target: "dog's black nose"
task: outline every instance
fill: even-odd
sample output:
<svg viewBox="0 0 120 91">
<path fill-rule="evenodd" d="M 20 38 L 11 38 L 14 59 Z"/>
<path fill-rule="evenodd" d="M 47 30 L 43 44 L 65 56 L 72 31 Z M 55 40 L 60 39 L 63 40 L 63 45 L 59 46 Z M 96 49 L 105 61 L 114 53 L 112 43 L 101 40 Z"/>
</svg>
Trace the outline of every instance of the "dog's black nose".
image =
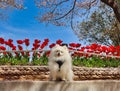
<svg viewBox="0 0 120 91">
<path fill-rule="evenodd" d="M 55 62 L 59 65 L 59 68 L 62 66 L 63 62 L 59 60 Z"/>
<path fill-rule="evenodd" d="M 60 53 L 56 54 L 59 56 L 60 56 Z"/>
</svg>

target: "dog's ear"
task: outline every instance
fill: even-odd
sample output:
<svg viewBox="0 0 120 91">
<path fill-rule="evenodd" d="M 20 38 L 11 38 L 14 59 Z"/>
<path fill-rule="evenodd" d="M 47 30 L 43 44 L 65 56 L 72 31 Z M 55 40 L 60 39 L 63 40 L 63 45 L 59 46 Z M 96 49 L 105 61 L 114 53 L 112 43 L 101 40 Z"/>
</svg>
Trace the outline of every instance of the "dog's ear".
<svg viewBox="0 0 120 91">
<path fill-rule="evenodd" d="M 59 46 L 61 46 L 57 44 L 52 48 L 55 48 Z"/>
<path fill-rule="evenodd" d="M 65 45 L 62 47 L 66 50 L 68 50 L 67 46 Z"/>
<path fill-rule="evenodd" d="M 55 46 L 57 47 L 61 45 L 57 44 Z"/>
<path fill-rule="evenodd" d="M 60 46 L 61 45 L 57 44 L 54 46 L 55 48 Z"/>
</svg>

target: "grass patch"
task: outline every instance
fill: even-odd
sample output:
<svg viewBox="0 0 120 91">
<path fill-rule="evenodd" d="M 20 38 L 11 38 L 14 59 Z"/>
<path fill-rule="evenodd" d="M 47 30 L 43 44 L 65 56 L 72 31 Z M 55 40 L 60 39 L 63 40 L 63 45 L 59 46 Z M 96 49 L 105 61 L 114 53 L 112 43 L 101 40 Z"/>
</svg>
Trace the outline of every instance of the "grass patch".
<svg viewBox="0 0 120 91">
<path fill-rule="evenodd" d="M 74 57 L 73 64 L 73 65 L 78 66 L 91 67 L 120 67 L 120 59 L 111 58 L 109 59 L 106 58 L 102 59 L 98 57 L 85 58 L 83 57 L 79 58 L 81 57 L 76 57 L 75 59 Z"/>
<path fill-rule="evenodd" d="M 17 57 L 13 56 L 10 56 L 11 54 L 8 55 L 8 54 L 4 56 L 0 56 L 0 65 L 47 65 L 48 63 L 48 57 L 45 55 L 39 57 L 36 55 L 35 54 L 32 58 L 32 60 L 30 63 L 29 59 L 30 61 L 30 57 L 26 55 L 22 56 L 21 56 L 19 53 Z M 120 67 L 120 59 L 110 58 L 105 58 L 101 59 L 100 57 L 96 57 L 94 56 L 89 58 L 83 57 L 74 57 L 73 60 L 73 65 L 77 66 L 86 67 Z"/>
</svg>

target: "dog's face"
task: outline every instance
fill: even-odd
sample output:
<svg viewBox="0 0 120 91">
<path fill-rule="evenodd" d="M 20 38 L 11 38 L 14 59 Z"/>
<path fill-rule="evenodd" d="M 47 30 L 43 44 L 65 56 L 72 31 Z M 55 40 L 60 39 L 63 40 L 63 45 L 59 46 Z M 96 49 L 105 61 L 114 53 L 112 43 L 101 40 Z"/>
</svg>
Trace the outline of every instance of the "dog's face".
<svg viewBox="0 0 120 91">
<path fill-rule="evenodd" d="M 57 45 L 53 48 L 52 53 L 55 57 L 58 57 L 65 56 L 66 52 L 68 52 L 68 51 L 66 46 L 61 46 Z"/>
<path fill-rule="evenodd" d="M 59 49 L 56 49 L 54 53 L 54 54 L 56 57 L 63 56 L 64 55 L 64 51 Z"/>
</svg>

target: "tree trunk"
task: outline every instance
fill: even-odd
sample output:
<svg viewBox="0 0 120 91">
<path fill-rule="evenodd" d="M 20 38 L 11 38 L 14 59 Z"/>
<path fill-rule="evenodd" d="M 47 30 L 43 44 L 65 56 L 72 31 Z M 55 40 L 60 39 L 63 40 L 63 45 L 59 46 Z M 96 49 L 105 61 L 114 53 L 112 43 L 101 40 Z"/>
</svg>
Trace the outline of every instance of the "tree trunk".
<svg viewBox="0 0 120 91">
<path fill-rule="evenodd" d="M 120 4 L 119 6 L 120 3 L 120 1 L 116 2 L 116 0 L 101 0 L 101 1 L 111 7 L 113 10 L 117 19 L 119 22 L 120 24 Z M 118 3 L 118 2 L 119 2 L 119 3 Z"/>
</svg>

